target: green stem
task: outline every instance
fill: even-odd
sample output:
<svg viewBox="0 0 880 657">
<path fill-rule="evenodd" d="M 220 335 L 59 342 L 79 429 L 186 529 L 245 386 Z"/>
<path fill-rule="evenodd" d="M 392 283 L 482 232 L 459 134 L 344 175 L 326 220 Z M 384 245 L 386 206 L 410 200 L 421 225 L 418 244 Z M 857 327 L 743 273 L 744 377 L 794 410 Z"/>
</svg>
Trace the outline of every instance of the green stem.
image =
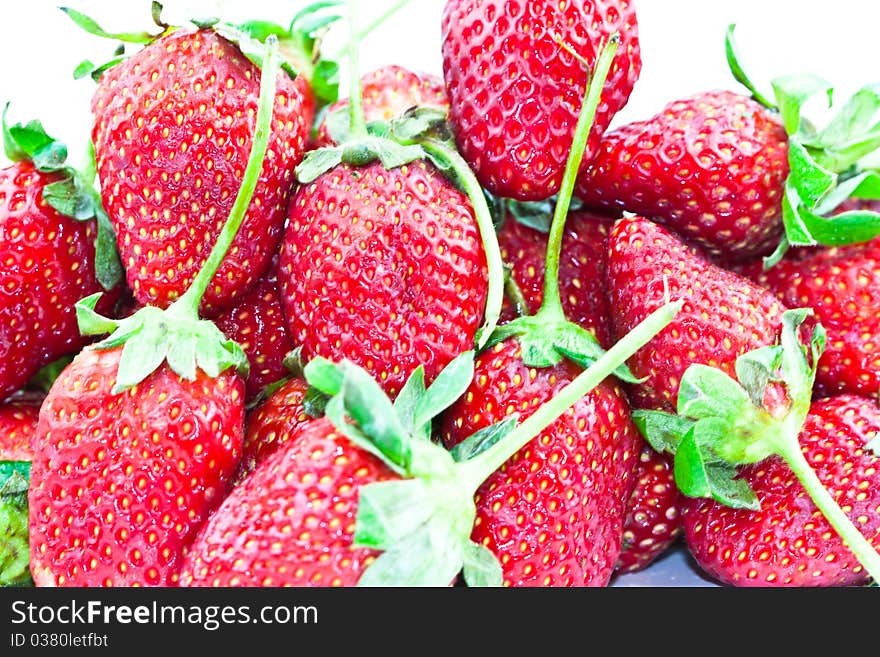
<svg viewBox="0 0 880 657">
<path fill-rule="evenodd" d="M 515 454 L 554 422 L 574 404 L 612 374 L 634 354 L 669 324 L 681 308 L 683 302 L 679 301 L 666 304 L 651 314 L 558 393 L 549 401 L 541 406 L 502 440 L 475 458 L 460 464 L 462 481 L 475 492 L 480 485 Z"/>
<path fill-rule="evenodd" d="M 842 510 L 836 501 L 822 483 L 802 452 L 797 437 L 792 437 L 779 451 L 780 456 L 786 461 L 800 481 L 818 508 L 844 541 L 875 582 L 880 582 L 880 555 Z"/>
<path fill-rule="evenodd" d="M 559 265 L 566 221 L 576 181 L 606 80 L 620 41 L 619 35 L 615 32 L 601 50 L 596 63 L 595 69 L 587 86 L 583 106 L 579 116 L 555 208 L 550 230 L 546 257 L 543 300 L 539 315 L 565 320 L 559 290 Z"/>
<path fill-rule="evenodd" d="M 266 49 L 261 68 L 260 92 L 254 137 L 242 182 L 234 202 L 229 216 L 210 254 L 187 290 L 168 310 L 177 309 L 181 314 L 191 317 L 198 317 L 198 309 L 205 292 L 224 259 L 240 227 L 251 201 L 261 173 L 270 135 L 277 80 L 281 62 L 277 38 L 271 34 L 265 41 Z"/>
<path fill-rule="evenodd" d="M 359 34 L 357 28 L 357 13 L 356 0 L 349 0 L 348 4 L 349 10 L 349 35 L 348 55 L 349 65 L 349 109 L 350 131 L 353 139 L 361 139 L 368 136 L 365 117 L 363 112 L 362 91 L 359 69 Z"/>
<path fill-rule="evenodd" d="M 505 280 L 505 292 L 508 299 L 513 305 L 517 317 L 524 317 L 529 315 L 529 308 L 528 303 L 521 289 L 514 278 L 511 266 L 505 266 L 506 279 Z"/>
<path fill-rule="evenodd" d="M 476 344 L 478 349 L 485 345 L 497 325 L 503 304 L 505 280 L 504 266 L 492 215 L 481 186 L 467 163 L 456 150 L 438 141 L 425 139 L 419 142 L 426 153 L 448 163 L 472 205 L 480 233 L 487 262 L 488 274 L 488 291 L 483 325 L 477 335 Z"/>
<path fill-rule="evenodd" d="M 386 10 L 372 21 L 364 28 L 358 32 L 358 42 L 362 41 L 401 9 L 413 0 L 398 0 Z M 348 56 L 352 43 L 347 43 L 342 48 L 333 58 L 337 60 Z"/>
</svg>

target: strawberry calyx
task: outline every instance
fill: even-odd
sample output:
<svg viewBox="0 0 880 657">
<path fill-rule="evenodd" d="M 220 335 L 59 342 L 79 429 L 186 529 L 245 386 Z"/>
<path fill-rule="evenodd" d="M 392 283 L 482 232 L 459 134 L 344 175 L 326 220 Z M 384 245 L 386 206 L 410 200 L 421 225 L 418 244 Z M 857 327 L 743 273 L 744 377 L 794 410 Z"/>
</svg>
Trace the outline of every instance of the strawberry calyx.
<svg viewBox="0 0 880 657">
<path fill-rule="evenodd" d="M 521 346 L 523 362 L 528 366 L 542 368 L 556 365 L 565 357 L 586 368 L 603 354 L 603 350 L 593 334 L 565 317 L 560 295 L 559 280 L 559 269 L 565 225 L 573 197 L 573 191 L 595 115 L 601 99 L 601 94 L 619 43 L 619 35 L 614 34 L 600 50 L 588 85 L 576 127 L 563 178 L 553 209 L 552 220 L 546 230 L 549 234 L 545 266 L 544 290 L 542 305 L 534 315 L 520 317 L 497 328 L 486 343 L 488 347 L 515 336 Z M 625 364 L 621 363 L 615 374 L 622 380 L 635 383 L 639 382 Z M 527 214 L 530 207 L 514 206 L 523 214 Z"/>
<path fill-rule="evenodd" d="M 829 108 L 833 107 L 833 85 L 818 76 L 807 74 L 789 74 L 776 77 L 771 81 L 773 101 L 759 92 L 742 67 L 734 40 L 735 25 L 730 25 L 726 33 L 725 46 L 728 64 L 735 79 L 746 87 L 756 101 L 779 114 L 789 138 L 789 173 L 782 202 L 782 216 L 785 234 L 775 252 L 764 259 L 765 269 L 776 265 L 791 246 L 840 246 L 868 241 L 880 235 L 880 213 L 864 210 L 831 214 L 847 198 L 880 199 L 880 174 L 868 159 L 880 150 L 880 87 L 874 84 L 866 85 L 853 94 L 820 129 L 803 116 L 804 106 L 818 97 L 826 100 Z"/>
<path fill-rule="evenodd" d="M 633 412 L 633 421 L 655 450 L 674 455 L 674 475 L 677 487 L 685 496 L 710 498 L 726 506 L 756 511 L 760 509 L 759 501 L 746 481 L 738 477 L 738 466 L 758 463 L 774 455 L 786 461 L 816 505 L 874 579 L 880 578 L 880 556 L 846 515 L 821 482 L 801 451 L 799 436 L 809 414 L 818 361 L 824 349 L 826 334 L 821 324 L 815 323 L 806 345 L 802 339 L 802 325 L 812 313 L 812 309 L 795 309 L 784 312 L 780 343 L 743 354 L 735 364 L 736 380 L 718 369 L 698 364 L 691 365 L 681 379 L 675 415 L 661 411 L 639 410 Z"/>
<path fill-rule="evenodd" d="M 32 584 L 29 566 L 29 543 L 27 494 L 29 483 L 30 463 L 25 461 L 0 461 L 0 525 L 3 529 L 0 539 L 0 586 L 23 586 Z"/>
<path fill-rule="evenodd" d="M 368 373 L 348 361 L 335 364 L 318 357 L 306 364 L 304 374 L 309 384 L 329 397 L 324 411 L 335 427 L 355 444 L 379 458 L 403 479 L 369 484 L 360 488 L 353 545 L 383 551 L 358 580 L 360 586 L 448 586 L 460 571 L 469 586 L 501 586 L 503 576 L 499 561 L 488 549 L 470 540 L 477 512 L 473 496 L 485 480 L 502 465 L 669 324 L 681 307 L 681 302 L 668 304 L 646 319 L 554 397 L 519 425 L 515 414 L 472 435 L 451 452 L 430 440 L 432 420 L 465 393 L 474 375 L 474 351 L 466 352 L 455 359 L 441 372 L 430 387 L 425 387 L 423 370 L 417 367 L 393 403 Z"/>
<path fill-rule="evenodd" d="M 197 368 L 214 378 L 232 366 L 245 377 L 248 371 L 248 360 L 242 347 L 226 337 L 214 323 L 199 317 L 199 305 L 210 283 L 223 261 L 242 223 L 254 193 L 268 145 L 278 74 L 281 64 L 277 39 L 271 34 L 267 39 L 263 62 L 255 130 L 251 148 L 241 184 L 228 217 L 207 259 L 184 294 L 164 310 L 149 305 L 121 320 L 105 318 L 94 311 L 101 293 L 82 299 L 75 305 L 80 331 L 85 335 L 111 334 L 93 346 L 98 349 L 122 348 L 117 378 L 112 391 L 118 394 L 138 384 L 164 363 L 185 380 L 195 380 Z"/>
<path fill-rule="evenodd" d="M 102 204 L 99 193 L 95 187 L 96 176 L 93 149 L 89 149 L 85 165 L 81 171 L 67 164 L 68 151 L 66 144 L 48 135 L 40 121 L 32 120 L 25 124 L 18 123 L 11 125 L 7 122 L 8 102 L 3 111 L 1 120 L 4 151 L 7 157 L 14 162 L 30 161 L 38 172 L 54 174 L 57 179 L 43 187 L 42 196 L 46 203 L 58 212 L 78 221 L 96 220 L 96 230 L 94 262 L 96 279 L 105 290 L 112 290 L 121 280 L 123 271 L 117 250 L 115 232 Z"/>
</svg>

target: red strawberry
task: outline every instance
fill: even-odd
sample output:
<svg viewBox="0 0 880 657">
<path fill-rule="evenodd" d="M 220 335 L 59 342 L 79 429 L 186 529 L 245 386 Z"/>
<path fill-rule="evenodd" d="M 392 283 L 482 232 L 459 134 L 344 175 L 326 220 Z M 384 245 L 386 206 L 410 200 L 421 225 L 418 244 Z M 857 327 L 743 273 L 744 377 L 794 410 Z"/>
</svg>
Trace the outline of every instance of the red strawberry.
<svg viewBox="0 0 880 657">
<path fill-rule="evenodd" d="M 699 94 L 670 103 L 657 115 L 647 120 L 626 125 L 605 135 L 595 158 L 580 177 L 577 192 L 587 205 L 640 214 L 662 222 L 682 236 L 700 245 L 711 255 L 731 260 L 766 254 L 777 245 L 782 234 L 782 199 L 788 171 L 788 138 L 779 116 L 745 96 L 729 91 L 714 91 Z"/>
<path fill-rule="evenodd" d="M 388 121 L 403 116 L 406 111 L 414 107 L 430 107 L 448 111 L 449 103 L 447 99 L 443 80 L 433 75 L 416 73 L 396 65 L 387 65 L 365 74 L 361 80 L 363 99 L 363 109 L 366 121 Z M 328 132 L 328 122 L 326 116 L 319 127 L 315 146 L 321 147 L 335 144 Z M 347 110 L 348 100 L 341 100 L 330 106 L 327 111 L 328 115 Z"/>
<path fill-rule="evenodd" d="M 117 241 L 129 284 L 139 302 L 165 308 L 187 289 L 208 255 L 230 211 L 241 182 L 254 130 L 260 71 L 234 44 L 209 29 L 178 29 L 157 40 L 103 74 L 91 102 L 95 121 L 92 131 L 104 204 L 116 230 Z M 229 254 L 205 296 L 202 311 L 214 316 L 242 298 L 267 269 L 282 234 L 287 204 L 294 185 L 293 170 L 302 157 L 308 127 L 301 86 L 284 74 L 280 75 L 269 146 L 253 200 Z"/>
<path fill-rule="evenodd" d="M 593 333 L 603 347 L 610 347 L 612 343 L 607 296 L 604 289 L 607 254 L 607 237 L 613 220 L 594 214 L 576 211 L 569 214 L 566 223 L 566 234 L 563 241 L 560 268 L 560 293 L 566 317 Z M 547 247 L 547 235 L 525 225 L 509 216 L 498 233 L 503 262 L 511 268 L 511 274 L 526 302 L 527 313 L 537 313 L 543 299 L 544 271 L 544 260 Z"/>
<path fill-rule="evenodd" d="M 682 376 L 691 364 L 699 363 L 715 367 L 731 375 L 737 358 L 747 352 L 776 342 L 785 308 L 773 294 L 743 277 L 712 264 L 698 250 L 683 243 L 666 229 L 641 217 L 620 219 L 612 229 L 609 240 L 608 285 L 610 307 L 617 337 L 624 335 L 651 312 L 663 304 L 665 295 L 684 301 L 684 306 L 673 322 L 628 362 L 635 377 L 647 379 L 632 388 L 632 402 L 637 408 L 674 409 Z"/>
<path fill-rule="evenodd" d="M 394 472 L 377 457 L 355 446 L 335 429 L 329 420 L 323 419 L 300 427 L 295 433 L 295 438 L 267 457 L 253 474 L 233 490 L 218 510 L 205 525 L 183 564 L 180 583 L 187 586 L 353 586 L 377 555 L 376 550 L 353 549 L 352 543 L 359 492 L 364 484 L 399 478 Z"/>
<path fill-rule="evenodd" d="M 880 388 L 880 237 L 870 242 L 839 247 L 817 247 L 794 250 L 766 272 L 760 262 L 744 269 L 744 273 L 772 291 L 789 307 L 811 307 L 828 333 L 828 341 L 818 366 L 817 385 L 824 394 L 849 393 L 875 396 Z"/>
<path fill-rule="evenodd" d="M 688 547 L 701 567 L 721 582 L 741 586 L 848 586 L 865 584 L 870 580 L 862 566 L 813 503 L 789 467 L 777 456 L 760 463 L 740 468 L 740 476 L 754 489 L 761 506 L 759 511 L 725 507 L 712 500 L 685 498 L 683 505 L 683 522 Z M 849 395 L 842 395 L 813 402 L 799 439 L 804 455 L 830 493 L 875 549 L 880 548 L 880 515 L 877 510 L 880 499 L 880 456 L 865 445 L 880 436 L 880 411 L 875 401 Z"/>
<path fill-rule="evenodd" d="M 49 173 L 42 170 L 22 152 L 21 160 L 0 170 L 0 291 L 0 401 L 21 388 L 43 366 L 64 355 L 74 353 L 90 341 L 77 330 L 74 304 L 81 298 L 102 290 L 95 271 L 95 244 L 97 229 L 95 220 L 79 221 L 51 207 L 44 196 L 47 186 L 71 180 L 70 175 L 55 163 Z M 119 292 L 118 285 L 102 301 L 101 309 L 109 312 Z M 20 130 L 35 128 L 35 123 L 26 127 L 14 126 Z M 46 140 L 52 141 L 39 126 L 39 131 Z"/>
<path fill-rule="evenodd" d="M 616 568 L 617 572 L 630 573 L 642 570 L 651 564 L 677 540 L 682 532 L 680 509 L 680 496 L 674 480 L 671 458 L 646 446 L 641 453 L 636 473 L 636 481 L 633 493 L 627 505 L 627 514 L 623 527 L 623 546 Z"/>
<path fill-rule="evenodd" d="M 609 380 L 594 389 L 486 480 L 476 495 L 477 517 L 472 540 L 486 546 L 501 559 L 506 586 L 607 586 L 621 549 L 626 504 L 632 492 L 641 439 L 629 416 L 629 408 L 620 386 Z M 534 369 L 524 364 L 517 340 L 500 343 L 477 357 L 474 380 L 464 397 L 445 414 L 441 430 L 442 441 L 451 448 L 473 433 L 517 413 L 523 421 L 576 377 L 580 370 L 566 360 L 551 368 Z"/>
<path fill-rule="evenodd" d="M 471 203 L 428 163 L 421 160 L 389 170 L 377 163 L 357 168 L 342 164 L 300 188 L 291 203 L 287 230 L 283 241 L 279 266 L 279 281 L 290 332 L 305 361 L 319 355 L 333 360 L 350 359 L 372 373 L 392 397 L 419 363 L 424 365 L 428 382 L 458 354 L 469 349 L 482 322 L 488 292 L 486 258 Z"/>
<path fill-rule="evenodd" d="M 200 319 L 198 312 L 204 294 L 218 270 L 252 200 L 254 186 L 261 173 L 275 101 L 276 78 L 280 65 L 277 42 L 269 40 L 262 63 L 265 77 L 261 80 L 253 143 L 233 207 L 204 266 L 181 298 L 167 311 L 148 306 L 121 320 L 106 319 L 94 312 L 95 296 L 76 304 L 81 330 L 86 334 L 111 333 L 106 339 L 81 351 L 54 382 L 41 408 L 28 496 L 32 576 L 37 584 L 85 586 L 175 585 L 182 559 L 201 524 L 226 494 L 242 453 L 245 384 L 239 373 L 247 369 L 244 350 L 224 336 L 212 322 Z"/>
<path fill-rule="evenodd" d="M 226 336 L 240 345 L 249 359 L 250 369 L 246 382 L 247 400 L 253 399 L 267 386 L 290 374 L 282 362 L 294 346 L 287 329 L 278 288 L 276 272 L 273 268 L 257 283 L 256 287 L 231 310 L 216 319 L 217 326 Z"/>
<path fill-rule="evenodd" d="M 239 483 L 273 453 L 297 434 L 300 428 L 315 418 L 307 414 L 304 402 L 309 385 L 302 379 L 293 377 L 276 390 L 261 404 L 249 414 L 246 424 L 242 455 L 235 481 Z"/>
<path fill-rule="evenodd" d="M 37 423 L 40 407 L 42 400 L 42 395 L 26 396 L 16 395 L 0 407 L 0 461 L 30 461 L 32 457 L 31 441 L 36 433 Z"/>
<path fill-rule="evenodd" d="M 227 485 L 241 455 L 244 386 L 239 376 L 228 372 L 213 380 L 202 372 L 191 382 L 163 367 L 135 387 L 118 396 L 111 392 L 119 366 L 121 348 L 105 351 L 88 348 L 82 351 L 57 380 L 42 406 L 29 492 L 32 572 L 37 585 L 99 586 L 174 585 L 182 556 L 202 522 L 226 494 Z"/>
<path fill-rule="evenodd" d="M 451 107 L 450 120 L 461 153 L 472 166 L 483 186 L 495 195 L 522 200 L 542 200 L 558 193 L 588 78 L 588 68 L 592 67 L 602 42 L 619 32 L 621 45 L 604 89 L 584 158 L 584 164 L 594 156 L 600 138 L 616 113 L 626 104 L 641 68 L 636 12 L 630 0 L 573 1 L 564 3 L 536 3 L 523 0 L 448 0 L 442 18 L 443 70 Z"/>
</svg>

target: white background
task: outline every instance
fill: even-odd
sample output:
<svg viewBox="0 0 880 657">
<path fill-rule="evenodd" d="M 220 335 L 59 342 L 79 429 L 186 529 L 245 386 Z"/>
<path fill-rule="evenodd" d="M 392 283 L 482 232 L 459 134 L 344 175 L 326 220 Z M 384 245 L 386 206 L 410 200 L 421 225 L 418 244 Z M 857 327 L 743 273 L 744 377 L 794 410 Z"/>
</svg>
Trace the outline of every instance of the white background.
<svg viewBox="0 0 880 657">
<path fill-rule="evenodd" d="M 861 85 L 880 81 L 880 0 L 636 0 L 644 69 L 628 106 L 615 118 L 615 124 L 648 117 L 679 96 L 716 88 L 739 89 L 726 68 L 723 45 L 725 27 L 735 22 L 742 56 L 754 80 L 764 89 L 772 77 L 784 73 L 809 71 L 823 76 L 837 86 L 840 101 Z M 50 134 L 68 142 L 73 158 L 82 153 L 89 131 L 89 100 L 93 85 L 90 79 L 74 81 L 71 72 L 84 57 L 100 63 L 108 59 L 116 44 L 81 32 L 50 0 L 3 2 L 0 28 L 0 106 L 11 100 L 11 118 L 19 122 L 40 117 Z M 445 0 L 415 0 L 361 45 L 361 72 L 383 64 L 397 63 L 415 70 L 441 73 L 439 20 Z M 260 17 L 285 24 L 307 0 L 281 2 L 266 0 L 166 0 L 166 20 L 177 25 L 190 17 L 219 16 L 234 21 Z M 97 19 L 107 31 L 150 30 L 149 1 L 61 0 Z M 707 585 L 688 564 L 684 550 L 677 550 L 645 572 L 617 579 L 616 585 Z M 393 0 L 359 0 L 365 18 L 380 13 Z M 332 39 L 328 45 L 338 47 L 339 41 Z"/>
<path fill-rule="evenodd" d="M 676 97 L 711 88 L 738 88 L 727 71 L 723 48 L 724 28 L 734 21 L 743 58 L 757 83 L 766 85 L 773 76 L 786 72 L 809 71 L 822 75 L 837 86 L 839 100 L 862 84 L 880 80 L 880 3 L 875 0 L 739 0 L 728 2 L 712 0 L 636 0 L 644 69 L 628 106 L 616 117 L 615 124 L 649 116 Z M 116 44 L 81 32 L 56 6 L 65 3 L 94 17 L 108 31 L 150 30 L 149 0 L 27 0 L 3 3 L 0 28 L 0 103 L 11 101 L 10 117 L 16 121 L 40 118 L 51 133 L 69 143 L 72 153 L 78 153 L 88 134 L 91 79 L 73 81 L 71 71 L 84 57 L 99 62 L 107 60 Z M 439 20 L 445 0 L 414 0 L 362 45 L 361 71 L 394 62 L 418 70 L 441 73 Z M 166 18 L 176 24 L 190 17 L 221 16 L 233 20 L 264 17 L 285 24 L 307 0 L 165 0 Z M 360 0 L 361 13 L 367 17 L 378 13 L 392 0 Z M 331 38 L 329 47 L 339 43 Z"/>
</svg>

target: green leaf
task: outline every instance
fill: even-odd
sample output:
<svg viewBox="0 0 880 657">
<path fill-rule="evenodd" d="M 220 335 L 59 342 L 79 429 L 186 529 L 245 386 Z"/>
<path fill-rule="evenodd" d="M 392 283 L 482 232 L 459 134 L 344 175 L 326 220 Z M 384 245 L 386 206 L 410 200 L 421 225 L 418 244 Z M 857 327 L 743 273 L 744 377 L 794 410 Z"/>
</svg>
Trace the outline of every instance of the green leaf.
<svg viewBox="0 0 880 657">
<path fill-rule="evenodd" d="M 339 67 L 338 63 L 328 60 L 321 59 L 316 65 L 310 81 L 311 87 L 317 98 L 321 102 L 325 104 L 330 104 L 336 102 L 339 96 Z"/>
<path fill-rule="evenodd" d="M 116 382 L 112 390 L 112 394 L 118 394 L 140 383 L 159 367 L 165 360 L 170 346 L 166 340 L 167 329 L 163 322 L 156 321 L 144 321 L 141 330 L 128 339 L 124 346 L 120 359 L 117 375 Z"/>
<path fill-rule="evenodd" d="M 330 170 L 338 166 L 342 163 L 343 150 L 339 147 L 329 147 L 316 149 L 308 152 L 295 170 L 298 182 L 301 184 L 307 184 L 312 182 L 320 176 Z"/>
<path fill-rule="evenodd" d="M 770 381 L 779 381 L 779 371 L 782 361 L 782 346 L 767 346 L 744 354 L 737 359 L 735 368 L 738 381 L 748 394 L 753 405 L 757 407 L 763 406 L 766 389 Z"/>
<path fill-rule="evenodd" d="M 80 12 L 68 7 L 58 7 L 73 20 L 75 24 L 88 33 L 99 37 L 126 42 L 127 43 L 142 44 L 146 45 L 154 41 L 157 36 L 146 32 L 117 32 L 113 33 L 105 31 L 95 20 Z"/>
<path fill-rule="evenodd" d="M 95 198 L 93 206 L 97 229 L 94 261 L 96 279 L 103 288 L 108 291 L 116 287 L 122 279 L 124 272 L 118 251 L 115 231 L 109 218 L 102 206 L 99 198 Z"/>
<path fill-rule="evenodd" d="M 95 64 L 88 60 L 84 60 L 77 65 L 73 72 L 74 79 L 78 80 L 87 76 L 91 77 L 94 81 L 98 81 L 105 71 L 106 71 L 127 59 L 127 55 L 121 54 L 101 64 Z"/>
<path fill-rule="evenodd" d="M 337 431 L 348 438 L 352 443 L 377 457 L 400 476 L 408 476 L 408 472 L 395 461 L 386 456 L 373 441 L 369 438 L 354 424 L 350 422 L 345 409 L 344 400 L 341 394 L 328 399 L 324 409 L 325 415 L 332 423 Z"/>
<path fill-rule="evenodd" d="M 786 185 L 782 204 L 783 212 L 783 222 L 785 230 L 786 243 L 791 246 L 814 246 L 816 242 L 805 222 L 801 210 L 801 200 L 793 183 L 789 181 Z"/>
<path fill-rule="evenodd" d="M 414 426 L 417 431 L 426 426 L 429 435 L 431 421 L 450 406 L 465 393 L 473 379 L 474 371 L 474 351 L 468 351 L 459 355 L 440 372 L 417 403 L 414 415 Z"/>
<path fill-rule="evenodd" d="M 817 157 L 825 167 L 837 172 L 841 172 L 847 170 L 863 157 L 880 148 L 880 124 L 877 117 L 880 112 L 880 88 L 876 85 L 869 85 L 856 92 L 832 118 L 822 131 L 805 145 L 818 150 Z"/>
<path fill-rule="evenodd" d="M 682 377 L 678 393 L 677 410 L 679 415 L 695 419 L 716 418 L 733 421 L 750 410 L 752 405 L 748 395 L 738 382 L 719 369 L 700 364 L 693 364 L 687 369 Z"/>
<path fill-rule="evenodd" d="M 810 346 L 812 363 L 807 357 L 806 349 L 800 338 L 799 329 L 808 316 L 813 314 L 812 309 L 801 308 L 786 311 L 783 315 L 783 326 L 781 334 L 781 361 L 782 377 L 793 405 L 800 405 L 805 412 L 810 405 L 818 360 L 824 347 L 825 335 L 821 325 L 814 331 Z"/>
<path fill-rule="evenodd" d="M 29 568 L 29 527 L 27 494 L 30 463 L 22 462 L 0 461 L 0 586 L 22 586 L 32 584 Z"/>
<path fill-rule="evenodd" d="M 15 124 L 10 126 L 7 121 L 7 114 L 9 106 L 7 102 L 2 115 L 2 123 L 4 150 L 8 158 L 13 161 L 30 160 L 39 171 L 52 172 L 64 169 L 67 156 L 67 149 L 66 145 L 47 134 L 40 121 L 33 120 L 25 124 Z"/>
<path fill-rule="evenodd" d="M 688 497 L 709 498 L 727 506 L 743 509 L 758 510 L 760 506 L 754 493 L 744 480 L 736 479 L 737 471 L 734 466 L 721 461 L 701 445 L 696 437 L 698 424 L 682 440 L 674 460 L 674 475 L 676 484 L 681 492 Z"/>
<path fill-rule="evenodd" d="M 466 584 L 470 587 L 500 587 L 503 583 L 503 573 L 501 565 L 497 557 L 486 546 L 470 541 L 464 548 L 463 559 L 463 574 Z"/>
<path fill-rule="evenodd" d="M 49 205 L 62 214 L 82 221 L 91 219 L 96 215 L 91 194 L 83 193 L 74 177 L 69 177 L 46 185 L 43 190 L 43 198 Z"/>
<path fill-rule="evenodd" d="M 866 210 L 847 211 L 828 217 L 824 217 L 802 209 L 799 214 L 801 222 L 816 244 L 827 246 L 843 246 L 871 241 L 880 235 L 880 214 Z"/>
<path fill-rule="evenodd" d="M 779 244 L 772 254 L 763 258 L 763 268 L 765 271 L 770 269 L 779 263 L 788 251 L 790 247 L 790 243 L 784 235 L 781 239 Z"/>
<path fill-rule="evenodd" d="M 291 33 L 304 31 L 304 25 L 307 25 L 313 15 L 317 14 L 323 10 L 333 8 L 344 6 L 344 0 L 319 0 L 308 5 L 299 10 L 294 16 L 291 21 L 289 32 Z"/>
<path fill-rule="evenodd" d="M 303 399 L 303 404 L 304 412 L 309 416 L 313 418 L 319 418 L 324 416 L 329 397 L 310 385 Z"/>
<path fill-rule="evenodd" d="M 453 448 L 450 453 L 455 462 L 463 462 L 471 459 L 484 452 L 504 438 L 516 428 L 520 415 L 515 413 L 501 421 L 483 428 L 472 434 Z"/>
<path fill-rule="evenodd" d="M 257 41 L 264 42 L 269 35 L 276 35 L 281 42 L 290 35 L 289 31 L 285 28 L 273 22 L 260 20 L 251 20 L 235 25 L 238 29 Z"/>
<path fill-rule="evenodd" d="M 791 74 L 778 77 L 771 82 L 776 99 L 776 103 L 782 118 L 787 133 L 792 136 L 798 135 L 802 129 L 801 113 L 803 105 L 810 99 L 819 94 L 823 94 L 827 96 L 829 106 L 831 106 L 833 89 L 829 83 L 821 78 L 810 74 Z"/>
<path fill-rule="evenodd" d="M 443 139 L 447 138 L 446 124 L 447 118 L 447 110 L 436 107 L 416 107 L 406 111 L 403 116 L 392 119 L 390 123 L 390 135 L 392 139 L 405 143 L 410 143 L 419 139 L 436 137 L 438 131 L 443 132 L 440 136 Z"/>
<path fill-rule="evenodd" d="M 804 146 L 792 139 L 789 144 L 789 155 L 790 173 L 787 183 L 793 185 L 801 202 L 809 208 L 813 208 L 835 185 L 837 181 L 837 175 L 823 168 L 811 155 Z"/>
<path fill-rule="evenodd" d="M 325 116 L 325 123 L 328 135 L 335 144 L 342 144 L 348 142 L 351 137 L 349 113 L 347 107 L 343 107 L 338 110 L 328 112 Z"/>
<path fill-rule="evenodd" d="M 94 311 L 98 301 L 103 294 L 99 292 L 82 299 L 75 304 L 75 308 L 79 330 L 82 335 L 100 335 L 113 332 L 120 326 L 120 322 L 116 320 L 103 317 Z"/>
<path fill-rule="evenodd" d="M 322 357 L 315 357 L 304 366 L 303 373 L 304 377 L 309 384 L 317 390 L 327 395 L 332 396 L 339 394 L 342 389 L 343 383 L 345 376 L 343 368 L 339 365 L 328 360 Z"/>
<path fill-rule="evenodd" d="M 375 157 L 379 159 L 385 169 L 390 170 L 400 167 L 425 157 L 425 154 L 421 146 L 417 145 L 404 146 L 392 141 L 385 139 L 378 139 L 369 141 L 369 146 Z M 357 159 L 350 162 L 346 160 L 348 149 L 343 156 L 343 161 L 355 165 L 357 164 Z"/>
<path fill-rule="evenodd" d="M 508 200 L 506 204 L 508 213 L 519 223 L 525 226 L 544 234 L 549 234 L 556 201 L 549 199 L 545 201 L 535 202 L 525 202 L 513 200 Z"/>
<path fill-rule="evenodd" d="M 661 411 L 647 410 L 633 410 L 632 416 L 633 421 L 645 439 L 655 451 L 662 453 L 675 454 L 685 435 L 692 430 L 695 422 L 685 417 Z"/>
<path fill-rule="evenodd" d="M 405 479 L 401 480 L 373 483 L 360 487 L 359 492 L 355 532 L 353 538 L 353 546 L 385 550 L 408 535 L 427 523 L 433 513 L 435 504 L 431 498 L 431 492 L 423 479 Z"/>
<path fill-rule="evenodd" d="M 442 526 L 436 529 L 429 525 L 422 530 L 409 535 L 384 552 L 365 570 L 358 583 L 358 587 L 436 587 L 449 586 L 461 570 L 463 563 L 463 546 L 458 538 L 448 535 Z"/>
<path fill-rule="evenodd" d="M 728 66 L 735 80 L 744 86 L 751 94 L 754 99 L 768 109 L 776 109 L 776 106 L 758 91 L 756 87 L 744 70 L 740 62 L 740 58 L 734 39 L 735 24 L 730 24 L 727 29 L 725 37 L 725 50 Z"/>
<path fill-rule="evenodd" d="M 865 199 L 880 199 L 880 173 L 873 171 L 863 171 L 848 178 L 841 178 L 836 187 L 828 192 L 813 210 L 816 215 L 826 215 L 834 210 L 842 203 L 850 197 Z"/>
<path fill-rule="evenodd" d="M 417 406 L 424 395 L 426 389 L 424 379 L 424 367 L 420 364 L 411 374 L 398 394 L 393 403 L 394 408 L 402 425 L 408 433 L 413 433 L 416 427 L 415 420 Z"/>
</svg>

